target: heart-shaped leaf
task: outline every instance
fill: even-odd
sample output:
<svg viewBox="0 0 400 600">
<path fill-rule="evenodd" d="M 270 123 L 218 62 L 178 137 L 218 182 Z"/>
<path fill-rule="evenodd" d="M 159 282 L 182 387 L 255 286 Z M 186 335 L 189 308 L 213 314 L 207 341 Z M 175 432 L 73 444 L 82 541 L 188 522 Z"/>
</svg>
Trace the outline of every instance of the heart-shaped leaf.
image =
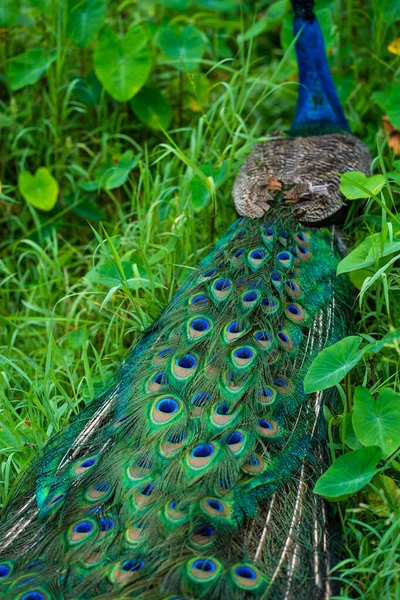
<svg viewBox="0 0 400 600">
<path fill-rule="evenodd" d="M 337 274 L 339 274 L 365 268 L 374 265 L 376 260 L 389 255 L 400 250 L 400 237 L 397 233 L 392 239 L 386 234 L 383 241 L 384 234 L 381 232 L 368 237 L 343 259 L 339 264 L 337 270 Z"/>
<path fill-rule="evenodd" d="M 365 445 L 378 445 L 382 450 L 384 456 L 388 456 L 397 450 L 400 445 L 400 394 L 389 388 L 384 388 L 379 394 L 376 400 L 364 387 L 360 386 L 356 388 L 354 400 L 353 424 L 355 432 L 359 440 Z"/>
<path fill-rule="evenodd" d="M 107 5 L 106 0 L 68 0 L 67 7 L 68 12 L 67 27 L 67 34 L 70 39 L 81 48 L 85 47 L 95 38 L 103 24 L 106 15 Z"/>
<path fill-rule="evenodd" d="M 379 174 L 369 177 L 367 177 L 364 173 L 356 171 L 342 173 L 340 180 L 340 191 L 346 198 L 351 200 L 358 199 L 367 198 L 378 193 L 385 185 L 386 183 L 384 176 Z"/>
<path fill-rule="evenodd" d="M 304 384 L 305 393 L 310 393 L 327 389 L 339 383 L 344 377 L 359 361 L 363 354 L 363 350 L 358 350 L 362 339 L 357 336 L 349 336 L 322 351 L 315 359 L 311 365 L 305 377 Z"/>
<path fill-rule="evenodd" d="M 29 50 L 28 52 L 16 56 L 11 60 L 7 70 L 7 78 L 11 89 L 14 91 L 37 82 L 49 66 L 55 59 L 55 55 L 54 53 L 49 56 L 48 57 L 42 48 L 37 48 Z"/>
<path fill-rule="evenodd" d="M 133 110 L 139 119 L 153 129 L 157 130 L 162 129 L 167 129 L 171 121 L 172 114 L 170 104 L 163 94 L 157 89 L 157 88 L 148 87 L 144 88 L 132 99 L 131 104 Z"/>
<path fill-rule="evenodd" d="M 1 0 L 0 5 L 0 28 L 6 28 L 10 27 L 14 25 L 18 17 L 19 11 L 19 3 L 15 0 Z"/>
<path fill-rule="evenodd" d="M 166 56 L 176 69 L 190 72 L 199 67 L 201 59 L 205 51 L 205 44 L 203 34 L 193 26 L 187 25 L 180 31 L 167 27 L 161 30 L 158 38 L 158 42 L 163 53 Z"/>
<path fill-rule="evenodd" d="M 132 150 L 127 150 L 121 157 L 117 165 L 108 171 L 106 173 L 107 177 L 105 183 L 106 189 L 111 190 L 119 187 L 124 184 L 127 180 L 130 172 L 136 165 L 138 161 L 138 157 L 134 159 Z"/>
<path fill-rule="evenodd" d="M 331 500 L 339 500 L 355 493 L 363 488 L 373 477 L 378 472 L 377 465 L 382 456 L 382 452 L 380 448 L 376 446 L 370 446 L 355 450 L 339 457 L 331 466 L 318 480 L 314 488 L 314 492 Z"/>
<path fill-rule="evenodd" d="M 140 27 L 134 27 L 128 31 L 124 38 L 120 38 L 111 28 L 105 27 L 101 32 L 98 39 L 94 55 L 95 72 L 102 85 L 113 98 L 121 102 L 129 101 L 141 88 L 148 78 L 152 65 L 152 61 L 145 29 Z"/>
<path fill-rule="evenodd" d="M 59 187 L 57 182 L 55 179 L 45 167 L 40 167 L 33 176 L 29 171 L 25 171 L 21 172 L 18 179 L 18 187 L 20 192 L 26 201 L 34 206 L 34 207 L 44 211 L 48 211 L 52 210 L 56 203 L 59 191 Z"/>
</svg>

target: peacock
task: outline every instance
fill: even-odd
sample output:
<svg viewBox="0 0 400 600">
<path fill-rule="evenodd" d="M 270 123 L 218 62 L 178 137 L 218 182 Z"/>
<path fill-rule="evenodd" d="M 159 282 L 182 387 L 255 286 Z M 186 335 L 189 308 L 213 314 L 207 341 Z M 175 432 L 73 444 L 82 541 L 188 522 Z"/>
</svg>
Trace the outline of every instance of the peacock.
<svg viewBox="0 0 400 600">
<path fill-rule="evenodd" d="M 299 76 L 298 104 L 290 131 L 257 145 L 240 169 L 232 193 L 239 217 L 189 276 L 168 305 L 127 356 L 111 387 L 81 411 L 71 424 L 48 442 L 41 456 L 30 467 L 4 513 L 0 528 L 0 598 L 12 600 L 109 599 L 166 600 L 307 599 L 329 598 L 335 591 L 328 574 L 340 546 L 328 507 L 312 491 L 314 483 L 329 461 L 322 409 L 333 393 L 304 394 L 303 380 L 316 354 L 348 333 L 351 321 L 351 287 L 346 277 L 335 275 L 344 247 L 336 227 L 341 223 L 346 209 L 339 190 L 339 173 L 354 170 L 369 173 L 370 156 L 365 145 L 351 134 L 328 68 L 320 26 L 313 12 L 314 0 L 292 0 Z"/>
</svg>

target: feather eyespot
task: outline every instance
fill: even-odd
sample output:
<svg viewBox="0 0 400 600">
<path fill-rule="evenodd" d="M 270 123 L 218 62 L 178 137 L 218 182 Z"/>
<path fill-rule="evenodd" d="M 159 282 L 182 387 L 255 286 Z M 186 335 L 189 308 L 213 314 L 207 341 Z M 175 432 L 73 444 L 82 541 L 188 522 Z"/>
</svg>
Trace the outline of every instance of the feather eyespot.
<svg viewBox="0 0 400 600">
<path fill-rule="evenodd" d="M 257 568 L 252 565 L 246 564 L 236 565 L 231 568 L 230 574 L 232 579 L 236 586 L 244 592 L 254 592 L 255 590 L 262 592 L 266 586 L 266 582 Z"/>
<path fill-rule="evenodd" d="M 299 244 L 303 246 L 308 247 L 310 242 L 310 235 L 304 232 L 298 232 L 293 236 L 295 241 Z"/>
<path fill-rule="evenodd" d="M 308 261 L 312 259 L 312 254 L 305 246 L 299 245 L 297 247 L 299 258 L 304 261 Z"/>
<path fill-rule="evenodd" d="M 197 365 L 197 358 L 192 354 L 185 354 L 173 362 L 173 372 L 175 376 L 179 379 L 185 379 L 191 376 L 195 372 Z"/>
<path fill-rule="evenodd" d="M 217 452 L 216 453 L 217 447 L 215 443 L 206 443 L 202 444 L 199 444 L 194 447 L 188 451 L 187 458 L 188 463 L 191 468 L 195 470 L 204 469 L 215 459 Z"/>
<path fill-rule="evenodd" d="M 201 275 L 201 279 L 208 279 L 212 277 L 215 274 L 216 270 L 215 268 L 212 268 L 206 271 Z"/>
<path fill-rule="evenodd" d="M 183 405 L 180 399 L 175 396 L 169 395 L 157 399 L 153 404 L 150 413 L 151 421 L 156 425 L 163 425 L 168 424 L 180 416 L 183 410 Z"/>
<path fill-rule="evenodd" d="M 210 581 L 217 579 L 221 573 L 222 567 L 220 563 L 214 559 L 210 558 L 196 558 L 189 561 L 186 566 L 187 576 L 198 585 L 201 585 L 204 581 L 208 586 Z"/>
<path fill-rule="evenodd" d="M 92 519 L 84 519 L 70 526 L 69 530 L 67 535 L 69 543 L 73 545 L 79 544 L 85 542 L 93 537 L 97 534 L 97 523 Z"/>
<path fill-rule="evenodd" d="M 301 289 L 298 283 L 292 280 L 287 280 L 285 283 L 285 288 L 287 293 L 291 296 L 296 298 L 301 296 Z"/>
<path fill-rule="evenodd" d="M 264 467 L 264 463 L 262 459 L 257 455 L 253 455 L 248 458 L 247 458 L 245 462 L 242 466 L 242 470 L 251 475 L 259 473 L 263 471 Z"/>
<path fill-rule="evenodd" d="M 276 422 L 271 419 L 260 419 L 258 422 L 258 432 L 264 437 L 274 437 L 278 434 L 279 428 Z"/>
<path fill-rule="evenodd" d="M 291 392 L 292 387 L 291 383 L 284 378 L 280 376 L 278 376 L 273 379 L 272 384 L 281 394 L 287 394 Z"/>
<path fill-rule="evenodd" d="M 33 590 L 19 596 L 18 595 L 18 600 L 47 600 L 49 597 L 39 590 Z"/>
<path fill-rule="evenodd" d="M 279 331 L 277 335 L 278 341 L 281 347 L 285 350 L 289 351 L 293 350 L 295 346 L 294 345 L 293 341 L 289 335 L 285 332 L 283 331 Z"/>
<path fill-rule="evenodd" d="M 293 304 L 287 304 L 285 312 L 287 317 L 291 320 L 295 322 L 300 322 L 304 321 L 305 317 L 305 315 L 304 311 L 300 305 L 291 303 Z"/>
<path fill-rule="evenodd" d="M 210 333 L 212 327 L 212 323 L 208 318 L 204 317 L 197 317 L 190 320 L 189 323 L 188 330 L 189 338 L 194 339 L 199 339 Z"/>
<path fill-rule="evenodd" d="M 197 545 L 205 546 L 210 544 L 215 536 L 215 530 L 211 525 L 207 524 L 197 525 L 193 528 L 191 535 L 192 542 Z"/>
<path fill-rule="evenodd" d="M 86 493 L 86 498 L 90 501 L 95 501 L 102 500 L 108 497 L 111 492 L 111 486 L 107 481 L 103 481 L 92 485 Z"/>
<path fill-rule="evenodd" d="M 251 347 L 247 346 L 241 346 L 233 350 L 231 354 L 232 360 L 234 364 L 237 368 L 244 368 L 249 366 L 254 360 L 256 356 L 255 351 Z"/>
<path fill-rule="evenodd" d="M 124 561 L 121 565 L 121 570 L 125 572 L 136 572 L 142 569 L 145 565 L 145 561 L 141 559 L 137 560 L 138 559 L 129 559 Z"/>
<path fill-rule="evenodd" d="M 283 266 L 286 269 L 290 269 L 293 264 L 293 257 L 291 253 L 286 251 L 285 251 L 278 253 L 277 259 L 279 263 L 279 265 Z"/>
<path fill-rule="evenodd" d="M 260 389 L 257 395 L 258 401 L 264 405 L 271 405 L 275 402 L 277 398 L 277 391 L 267 386 Z"/>
<path fill-rule="evenodd" d="M 0 563 L 0 581 L 2 582 L 6 580 L 12 573 L 13 569 L 13 565 L 12 563 L 7 561 L 7 562 Z"/>
<path fill-rule="evenodd" d="M 197 294 L 190 297 L 189 302 L 193 310 L 194 309 L 198 309 L 203 308 L 208 305 L 209 301 L 208 297 L 206 295 L 202 294 Z"/>
<path fill-rule="evenodd" d="M 236 430 L 225 436 L 225 441 L 230 450 L 234 455 L 238 456 L 245 448 L 245 435 L 243 431 Z"/>
</svg>

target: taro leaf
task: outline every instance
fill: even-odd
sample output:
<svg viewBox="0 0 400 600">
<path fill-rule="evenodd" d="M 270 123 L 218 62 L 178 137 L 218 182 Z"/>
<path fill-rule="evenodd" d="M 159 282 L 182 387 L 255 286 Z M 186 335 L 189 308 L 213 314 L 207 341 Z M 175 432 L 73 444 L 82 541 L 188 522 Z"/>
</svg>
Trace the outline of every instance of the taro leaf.
<svg viewBox="0 0 400 600">
<path fill-rule="evenodd" d="M 365 351 L 372 353 L 378 353 L 387 345 L 396 343 L 400 344 L 400 328 L 397 328 L 387 333 L 384 337 L 377 341 L 366 347 Z"/>
<path fill-rule="evenodd" d="M 247 29 L 243 36 L 239 39 L 242 41 L 247 41 L 259 35 L 265 31 L 275 28 L 283 18 L 286 12 L 287 4 L 286 0 L 278 0 L 269 6 L 264 16 Z M 291 31 L 293 31 L 293 27 L 291 27 Z"/>
<path fill-rule="evenodd" d="M 362 339 L 358 336 L 349 336 L 322 351 L 314 360 L 305 376 L 304 387 L 306 393 L 310 393 L 327 389 L 339 383 L 344 377 L 359 361 L 363 354 L 363 350 L 358 350 Z"/>
<path fill-rule="evenodd" d="M 157 130 L 162 129 L 167 129 L 171 121 L 172 114 L 170 104 L 163 94 L 156 88 L 149 87 L 144 87 L 131 101 L 131 106 L 134 112 L 139 119 L 153 129 Z"/>
<path fill-rule="evenodd" d="M 368 177 L 363 173 L 358 171 L 352 171 L 341 174 L 340 182 L 340 191 L 346 198 L 352 200 L 357 199 L 368 198 L 374 194 L 376 195 L 384 186 L 386 182 L 384 176 L 380 174 Z"/>
<path fill-rule="evenodd" d="M 81 48 L 85 47 L 95 38 L 103 24 L 106 15 L 107 7 L 107 0 L 68 0 L 67 6 L 68 14 L 66 32 L 71 41 Z"/>
<path fill-rule="evenodd" d="M 7 70 L 7 77 L 11 90 L 15 91 L 29 85 L 34 84 L 39 80 L 50 64 L 57 58 L 54 52 L 48 57 L 42 48 L 36 48 L 30 50 L 25 53 L 15 56 L 11 60 Z"/>
<path fill-rule="evenodd" d="M 18 187 L 20 192 L 26 201 L 39 209 L 45 211 L 49 211 L 53 209 L 57 200 L 59 189 L 58 182 L 54 179 L 46 167 L 40 167 L 34 175 L 26 171 L 21 172 L 18 179 Z"/>
<path fill-rule="evenodd" d="M 6 28 L 10 27 L 14 25 L 18 17 L 19 11 L 19 3 L 15 0 L 0 0 L 0 28 Z"/>
<path fill-rule="evenodd" d="M 122 39 L 109 27 L 105 27 L 101 32 L 95 48 L 94 58 L 95 72 L 102 85 L 113 98 L 120 102 L 128 101 L 140 90 L 148 78 L 152 64 L 151 54 L 148 45 L 146 30 L 141 27 L 133 27 Z"/>
<path fill-rule="evenodd" d="M 85 79 L 80 78 L 76 78 L 74 81 L 73 94 L 76 99 L 84 104 L 88 106 L 96 106 L 99 102 L 101 94 L 102 87 L 94 71 L 91 71 Z"/>
<path fill-rule="evenodd" d="M 355 493 L 363 488 L 366 484 L 370 482 L 374 475 L 378 473 L 376 466 L 381 458 L 382 452 L 380 448 L 376 446 L 371 446 L 353 450 L 355 451 L 339 456 L 331 466 L 318 480 L 314 488 L 314 492 L 331 500 L 339 500 Z"/>
<path fill-rule="evenodd" d="M 345 444 L 352 449 L 357 449 L 363 446 L 357 437 L 356 433 L 355 433 L 352 421 L 352 415 L 347 413 L 343 415 L 340 425 L 341 440 Z"/>
<path fill-rule="evenodd" d="M 381 232 L 368 237 L 343 259 L 339 264 L 337 270 L 337 274 L 339 274 L 365 268 L 374 265 L 376 260 L 378 259 L 400 251 L 400 235 L 395 235 L 392 241 L 389 236 Z M 382 249 L 382 235 L 385 235 L 385 241 Z"/>
<path fill-rule="evenodd" d="M 197 175 L 195 175 L 190 182 L 190 186 L 192 194 L 192 204 L 195 211 L 198 212 L 205 208 L 210 200 L 211 196 L 210 190 L 206 182 Z M 216 189 L 225 180 L 227 171 L 227 164 L 225 161 L 222 166 L 218 168 L 214 168 L 211 163 L 204 164 L 200 169 L 206 177 L 212 177 Z"/>
<path fill-rule="evenodd" d="M 158 38 L 158 42 L 163 53 L 166 56 L 176 69 L 190 72 L 199 67 L 201 59 L 205 51 L 205 44 L 203 34 L 193 26 L 187 25 L 180 31 L 167 27 L 162 29 Z"/>
<path fill-rule="evenodd" d="M 117 165 L 106 172 L 105 187 L 107 190 L 111 190 L 117 188 L 121 186 L 127 181 L 130 171 L 136 166 L 138 161 L 138 157 L 133 158 L 133 154 L 132 150 L 127 150 L 121 157 Z"/>
<path fill-rule="evenodd" d="M 358 439 L 365 445 L 376 445 L 380 447 L 385 457 L 390 455 L 397 450 L 400 445 L 400 394 L 389 388 L 385 388 L 381 390 L 376 400 L 364 387 L 360 386 L 356 388 L 354 399 L 353 426 Z"/>
</svg>

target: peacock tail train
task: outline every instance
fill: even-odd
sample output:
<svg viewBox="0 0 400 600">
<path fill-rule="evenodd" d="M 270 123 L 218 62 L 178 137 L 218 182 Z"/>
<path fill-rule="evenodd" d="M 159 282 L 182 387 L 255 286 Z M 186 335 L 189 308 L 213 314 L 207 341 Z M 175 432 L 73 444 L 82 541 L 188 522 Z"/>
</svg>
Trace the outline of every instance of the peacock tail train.
<svg viewBox="0 0 400 600">
<path fill-rule="evenodd" d="M 324 59 L 322 36 L 312 11 L 313 0 L 293 0 L 301 87 L 308 91 L 301 93 L 291 134 L 258 145 L 240 170 L 233 192 L 237 212 L 241 215 L 192 274 L 129 355 L 111 388 L 90 404 L 44 448 L 43 456 L 32 465 L 5 511 L 0 526 L 0 598 L 8 600 L 110 599 L 165 600 L 238 600 L 261 598 L 267 600 L 303 600 L 329 598 L 334 592 L 328 574 L 335 555 L 332 521 L 322 500 L 312 494 L 313 484 L 327 463 L 326 436 L 321 410 L 331 393 L 305 395 L 303 381 L 310 364 L 321 350 L 347 334 L 350 321 L 348 278 L 336 276 L 341 244 L 331 223 L 343 209 L 338 173 L 353 169 L 368 172 L 369 154 L 364 145 L 350 134 Z M 300 138 L 308 124 L 313 135 Z M 304 64 L 309 55 L 313 77 Z"/>
<path fill-rule="evenodd" d="M 321 460 L 314 452 L 324 434 L 320 413 L 322 398 L 318 395 L 311 399 L 303 391 L 303 380 L 312 359 L 325 346 L 345 335 L 347 282 L 335 277 L 339 256 L 331 230 L 303 228 L 294 220 L 280 191 L 275 193 L 274 219 L 238 219 L 190 277 L 129 357 L 114 387 L 79 416 L 66 431 L 55 437 L 30 476 L 30 488 L 14 502 L 0 533 L 3 562 L 0 571 L 3 598 L 38 600 L 53 598 L 153 598 L 184 597 L 241 598 L 249 596 L 282 598 L 292 564 L 315 554 L 322 555 L 302 533 L 318 514 L 305 484 L 319 472 Z M 295 598 L 308 598 L 309 568 L 296 571 Z M 317 530 L 315 545 L 323 542 Z"/>
</svg>

